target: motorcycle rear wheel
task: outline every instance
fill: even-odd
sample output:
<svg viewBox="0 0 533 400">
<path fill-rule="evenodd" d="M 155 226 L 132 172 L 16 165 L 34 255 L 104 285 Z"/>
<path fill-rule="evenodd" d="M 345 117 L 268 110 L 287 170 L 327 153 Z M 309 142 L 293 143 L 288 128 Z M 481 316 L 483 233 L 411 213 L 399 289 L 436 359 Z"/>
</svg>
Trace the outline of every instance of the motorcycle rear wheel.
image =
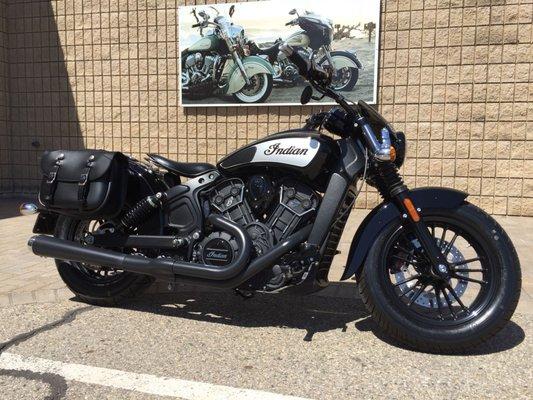
<svg viewBox="0 0 533 400">
<path fill-rule="evenodd" d="M 146 289 L 154 280 L 148 276 L 116 270 L 112 268 L 90 266 L 83 263 L 59 260 L 55 259 L 56 267 L 63 281 L 67 286 L 78 298 L 87 303 L 102 306 L 114 306 L 136 296 Z M 70 241 L 81 242 L 83 234 L 94 230 L 101 221 L 82 220 L 61 215 L 56 224 L 55 237 Z"/>
<path fill-rule="evenodd" d="M 409 348 L 425 352 L 450 354 L 465 353 L 494 336 L 510 319 L 518 303 L 521 287 L 521 274 L 519 260 L 515 249 L 507 234 L 493 218 L 475 206 L 466 203 L 454 210 L 442 209 L 424 210 L 424 220 L 447 259 L 452 271 L 449 280 L 440 281 L 429 276 L 422 267 L 425 260 L 417 255 L 414 236 L 400 221 L 393 222 L 381 232 L 369 252 L 359 282 L 359 288 L 363 302 L 375 321 L 386 334 Z"/>
</svg>

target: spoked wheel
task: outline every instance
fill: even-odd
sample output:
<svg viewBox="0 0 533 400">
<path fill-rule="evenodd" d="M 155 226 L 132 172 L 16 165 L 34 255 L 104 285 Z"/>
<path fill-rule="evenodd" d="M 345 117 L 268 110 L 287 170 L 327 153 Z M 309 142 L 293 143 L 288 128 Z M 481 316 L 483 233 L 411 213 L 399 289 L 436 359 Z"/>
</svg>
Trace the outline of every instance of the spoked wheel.
<svg viewBox="0 0 533 400">
<path fill-rule="evenodd" d="M 337 68 L 332 77 L 331 87 L 337 91 L 352 91 L 359 79 L 359 68 L 361 68 L 361 64 L 357 60 L 358 67 L 352 66 L 348 66 Z M 334 65 L 343 65 L 342 60 L 344 59 L 351 58 L 353 62 L 355 62 L 349 53 L 342 51 L 334 51 L 330 54 Z M 319 62 L 319 65 L 327 69 L 333 69 L 325 55 Z M 336 58 L 339 62 L 335 62 Z"/>
<path fill-rule="evenodd" d="M 269 96 L 272 90 L 273 84 L 273 80 L 272 75 L 265 73 L 260 73 L 250 77 L 250 84 L 245 86 L 238 92 L 233 95 L 234 99 L 242 103 L 261 103 L 265 101 Z"/>
<path fill-rule="evenodd" d="M 432 322 L 453 324 L 462 323 L 478 314 L 491 303 L 499 278 L 494 266 L 485 250 L 475 238 L 471 237 L 447 217 L 436 217 L 427 222 L 437 244 L 449 263 L 450 273 L 446 279 L 432 273 L 430 261 L 416 249 L 416 239 L 413 234 L 401 227 L 391 236 L 386 248 L 388 261 L 387 268 L 391 284 L 389 288 L 398 299 L 402 306 L 416 318 L 421 318 Z"/>
<path fill-rule="evenodd" d="M 110 267 L 90 265 L 85 263 L 74 262 L 70 262 L 73 267 L 77 269 L 86 276 L 87 279 L 96 283 L 111 283 L 120 280 L 120 276 L 124 271 L 116 269 Z M 88 234 L 96 231 L 105 222 L 102 220 L 80 220 L 76 225 L 74 235 L 74 241 L 80 243 L 85 244 L 85 240 Z"/>
<path fill-rule="evenodd" d="M 441 353 L 459 353 L 469 350 L 492 336 L 501 329 L 510 318 L 516 307 L 520 295 L 521 279 L 519 261 L 511 241 L 495 220 L 478 208 L 469 204 L 465 204 L 454 210 L 427 210 L 424 214 L 424 220 L 448 263 L 448 273 L 443 277 L 432 272 L 431 264 L 424 254 L 416 237 L 407 224 L 395 221 L 382 231 L 368 254 L 359 285 L 363 301 L 382 329 L 388 334 L 408 346 L 423 351 Z"/>
<path fill-rule="evenodd" d="M 119 303 L 138 294 L 151 284 L 152 280 L 149 276 L 135 274 L 105 266 L 95 266 L 83 263 L 68 261 L 56 260 L 56 265 L 61 278 L 69 288 L 73 292 L 83 301 L 93 304 L 107 306 Z M 95 220 L 82 220 L 70 217 L 63 216 L 58 219 L 56 225 L 55 236 L 62 239 L 84 244 L 87 233 L 94 232 L 105 221 Z"/>
<path fill-rule="evenodd" d="M 333 76 L 331 85 L 334 90 L 341 91 L 352 91 L 358 79 L 359 74 L 359 70 L 356 68 L 344 67 L 337 70 Z"/>
</svg>

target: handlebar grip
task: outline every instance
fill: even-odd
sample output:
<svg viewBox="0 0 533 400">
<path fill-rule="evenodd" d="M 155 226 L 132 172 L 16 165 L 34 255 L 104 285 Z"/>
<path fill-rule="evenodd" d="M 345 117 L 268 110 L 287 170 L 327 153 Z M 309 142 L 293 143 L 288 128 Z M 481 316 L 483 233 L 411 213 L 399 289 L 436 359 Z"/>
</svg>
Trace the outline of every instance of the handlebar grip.
<svg viewBox="0 0 533 400">
<path fill-rule="evenodd" d="M 201 26 L 203 24 L 200 23 L 196 23 L 198 24 L 194 24 L 193 23 L 192 28 L 196 28 Z"/>
</svg>

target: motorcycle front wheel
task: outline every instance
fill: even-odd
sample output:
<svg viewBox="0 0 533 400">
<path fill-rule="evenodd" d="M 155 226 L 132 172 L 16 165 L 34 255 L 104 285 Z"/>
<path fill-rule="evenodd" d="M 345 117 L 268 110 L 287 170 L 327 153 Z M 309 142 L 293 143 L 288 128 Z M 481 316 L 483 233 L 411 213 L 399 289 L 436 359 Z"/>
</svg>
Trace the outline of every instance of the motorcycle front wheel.
<svg viewBox="0 0 533 400">
<path fill-rule="evenodd" d="M 518 256 L 508 235 L 494 219 L 480 209 L 466 202 L 455 210 L 443 209 L 426 210 L 423 217 L 438 246 L 446 257 L 450 270 L 448 278 L 442 279 L 428 272 L 428 261 L 417 249 L 419 243 L 412 231 L 400 221 L 393 222 L 381 232 L 368 254 L 363 271 L 359 279 L 359 289 L 364 303 L 376 322 L 385 333 L 408 347 L 425 352 L 451 354 L 467 352 L 495 335 L 510 319 L 518 303 L 521 287 L 521 274 Z"/>
<path fill-rule="evenodd" d="M 265 73 L 260 73 L 250 77 L 250 83 L 251 84 L 247 85 L 238 92 L 233 94 L 233 98 L 238 102 L 243 103 L 263 103 L 270 96 L 273 86 L 273 79 L 272 75 Z"/>
<path fill-rule="evenodd" d="M 358 81 L 359 77 L 359 68 L 353 67 L 344 67 L 335 71 L 332 77 L 332 81 L 331 86 L 334 90 L 339 91 L 352 91 Z M 335 58 L 338 57 L 347 58 L 345 52 L 334 51 L 330 53 L 335 65 Z M 325 57 L 320 60 L 319 64 L 322 66 L 329 66 L 329 63 L 326 57 Z"/>
</svg>

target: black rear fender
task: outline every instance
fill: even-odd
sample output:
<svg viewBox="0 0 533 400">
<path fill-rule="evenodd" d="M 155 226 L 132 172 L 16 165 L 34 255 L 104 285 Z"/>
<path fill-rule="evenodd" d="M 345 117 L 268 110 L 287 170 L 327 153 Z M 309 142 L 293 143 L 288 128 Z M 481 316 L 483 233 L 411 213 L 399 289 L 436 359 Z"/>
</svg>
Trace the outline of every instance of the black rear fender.
<svg viewBox="0 0 533 400">
<path fill-rule="evenodd" d="M 38 212 L 39 213 L 36 221 L 33 228 L 33 233 L 40 234 L 53 234 L 55 229 L 56 224 L 59 214 L 51 212 L 44 210 Z"/>
<path fill-rule="evenodd" d="M 369 250 L 381 231 L 393 221 L 402 218 L 401 213 L 393 203 L 385 202 L 379 205 L 370 212 L 360 225 L 352 241 L 347 261 L 346 267 L 341 280 L 345 280 L 360 272 Z M 414 189 L 410 191 L 410 196 L 415 206 L 421 209 L 421 215 L 425 214 L 423 209 L 440 208 L 454 209 L 463 203 L 469 194 L 454 189 L 433 187 L 427 187 Z"/>
</svg>

